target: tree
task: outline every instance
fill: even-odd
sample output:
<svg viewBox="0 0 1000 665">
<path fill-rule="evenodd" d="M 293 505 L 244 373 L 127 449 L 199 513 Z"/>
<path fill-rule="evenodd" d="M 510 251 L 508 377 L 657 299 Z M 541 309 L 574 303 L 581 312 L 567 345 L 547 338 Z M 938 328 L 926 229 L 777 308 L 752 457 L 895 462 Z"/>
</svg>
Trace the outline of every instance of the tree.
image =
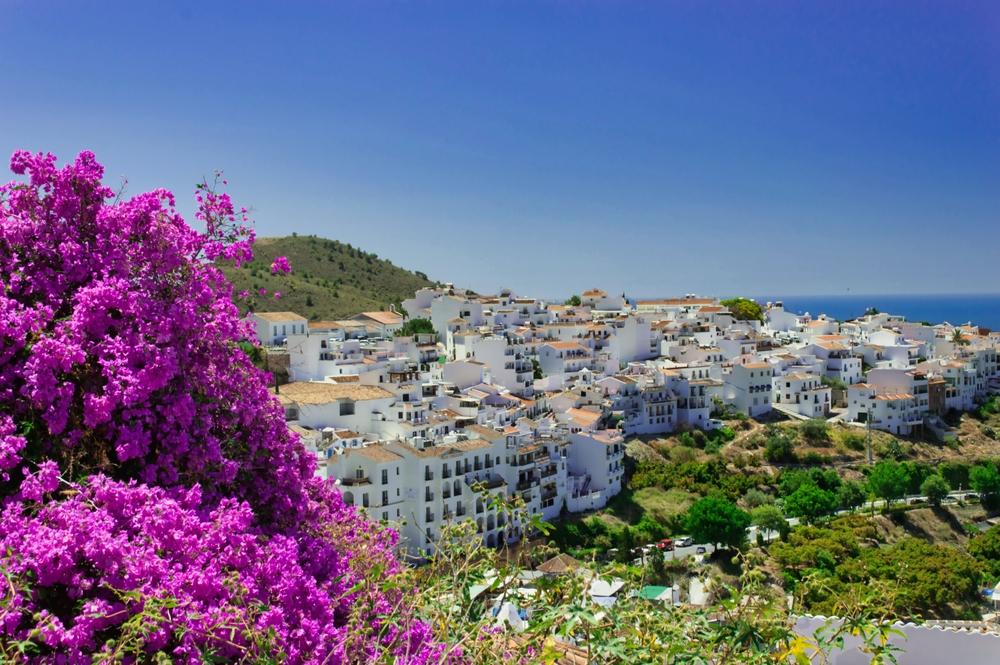
<svg viewBox="0 0 1000 665">
<path fill-rule="evenodd" d="M 886 500 L 887 504 L 891 504 L 895 500 L 902 498 L 905 494 L 909 483 L 909 476 L 905 466 L 895 461 L 885 460 L 877 463 L 872 469 L 868 479 L 869 486 L 873 494 L 878 497 Z"/>
<path fill-rule="evenodd" d="M 970 472 L 970 484 L 973 489 L 979 493 L 984 501 L 993 501 L 1000 492 L 1000 474 L 993 464 L 981 464 L 973 467 Z"/>
<path fill-rule="evenodd" d="M 993 526 L 974 537 L 968 543 L 968 553 L 984 564 L 990 576 L 988 582 L 992 583 L 1000 578 L 1000 526 Z"/>
<path fill-rule="evenodd" d="M 685 528 L 696 542 L 713 544 L 717 546 L 736 547 L 742 544 L 746 537 L 746 530 L 750 523 L 750 515 L 729 501 L 714 496 L 701 499 L 690 507 L 685 522 Z"/>
<path fill-rule="evenodd" d="M 766 433 L 766 440 L 764 456 L 767 461 L 772 463 L 791 462 L 795 460 L 794 443 L 794 439 L 792 435 L 784 429 L 775 427 L 770 427 Z"/>
<path fill-rule="evenodd" d="M 940 506 L 942 501 L 948 496 L 950 489 L 946 480 L 941 475 L 936 474 L 926 477 L 920 487 L 920 493 L 927 497 L 929 502 L 935 507 Z"/>
<path fill-rule="evenodd" d="M 802 518 L 809 523 L 813 523 L 819 518 L 834 512 L 837 506 L 837 498 L 834 492 L 822 489 L 813 483 L 809 482 L 802 484 L 790 495 L 785 500 L 785 508 L 789 516 Z"/>
<path fill-rule="evenodd" d="M 564 302 L 565 305 L 576 307 L 581 305 L 581 300 L 579 295 L 574 294 Z"/>
<path fill-rule="evenodd" d="M 959 328 L 954 328 L 951 339 L 952 343 L 959 346 L 964 346 L 969 344 L 970 342 L 963 334 L 962 330 Z"/>
<path fill-rule="evenodd" d="M 839 507 L 843 509 L 853 510 L 864 503 L 867 498 L 867 493 L 864 487 L 859 483 L 852 481 L 846 481 L 841 484 L 837 491 L 837 498 Z"/>
<path fill-rule="evenodd" d="M 431 321 L 424 318 L 414 318 L 406 321 L 402 327 L 395 333 L 395 336 L 402 337 L 406 337 L 413 336 L 417 334 L 432 334 L 436 332 Z"/>
<path fill-rule="evenodd" d="M 751 512 L 751 522 L 761 530 L 777 532 L 783 540 L 789 531 L 790 527 L 782 510 L 777 505 L 760 505 Z"/>
<path fill-rule="evenodd" d="M 622 528 L 616 542 L 618 550 L 617 557 L 619 562 L 629 562 L 632 558 L 632 552 L 635 548 L 636 544 L 635 535 L 631 527 L 627 525 Z"/>
<path fill-rule="evenodd" d="M 757 488 L 752 488 L 744 494 L 743 499 L 744 504 L 749 508 L 752 509 L 768 504 L 773 504 L 775 500 L 774 497 L 764 492 Z"/>
<path fill-rule="evenodd" d="M 762 306 L 755 301 L 744 297 L 736 297 L 728 299 L 721 300 L 720 304 L 728 309 L 736 320 L 748 321 L 751 320 L 764 321 Z"/>
</svg>

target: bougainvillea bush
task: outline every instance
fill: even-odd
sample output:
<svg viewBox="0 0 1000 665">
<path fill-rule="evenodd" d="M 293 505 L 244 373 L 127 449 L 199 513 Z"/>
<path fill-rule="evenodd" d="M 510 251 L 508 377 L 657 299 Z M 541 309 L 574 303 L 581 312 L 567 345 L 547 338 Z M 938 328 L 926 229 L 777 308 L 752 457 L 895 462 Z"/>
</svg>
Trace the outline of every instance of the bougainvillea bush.
<svg viewBox="0 0 1000 665">
<path fill-rule="evenodd" d="M 188 225 L 175 208 L 173 194 L 162 189 L 123 199 L 102 183 L 103 169 L 90 152 L 59 168 L 53 155 L 18 152 L 11 158 L 11 168 L 20 178 L 0 188 L 0 574 L 0 660 L 61 663 L 174 661 L 313 662 L 438 662 L 446 651 L 430 639 L 428 628 L 402 611 L 401 590 L 390 582 L 400 570 L 392 553 L 395 534 L 368 523 L 315 475 L 315 460 L 285 427 L 282 411 L 267 390 L 266 376 L 253 366 L 239 344 L 252 334 L 231 301 L 231 288 L 216 265 L 249 260 L 254 238 L 245 213 L 212 183 L 196 191 L 198 230 Z"/>
</svg>

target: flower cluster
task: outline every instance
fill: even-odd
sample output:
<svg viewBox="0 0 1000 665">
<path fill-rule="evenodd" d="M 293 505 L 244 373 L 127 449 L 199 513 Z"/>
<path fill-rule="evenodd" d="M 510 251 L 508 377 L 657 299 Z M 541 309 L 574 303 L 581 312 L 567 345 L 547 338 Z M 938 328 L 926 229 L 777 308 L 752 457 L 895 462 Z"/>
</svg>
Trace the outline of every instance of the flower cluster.
<svg viewBox="0 0 1000 665">
<path fill-rule="evenodd" d="M 403 653 L 414 663 L 441 653 L 419 621 L 393 622 L 380 615 L 398 604 L 392 593 L 365 588 L 365 573 L 377 569 L 389 578 L 399 568 L 392 554 L 395 534 L 370 526 L 315 474 L 315 460 L 285 427 L 282 411 L 239 343 L 254 335 L 231 301 L 231 287 L 215 263 L 249 261 L 254 237 L 245 210 L 236 211 L 227 195 L 204 183 L 195 194 L 204 233 L 191 228 L 176 211 L 171 193 L 160 189 L 118 202 L 101 182 L 103 169 L 90 152 L 81 153 L 74 163 L 58 168 L 52 155 L 18 152 L 11 159 L 11 170 L 26 178 L 0 187 L 0 569 L 11 583 L 0 594 L 0 648 L 9 641 L 32 642 L 40 661 L 80 662 L 121 657 L 108 650 L 134 647 L 131 660 L 144 660 L 157 650 L 194 663 L 205 656 L 228 658 L 279 654 L 286 662 L 340 662 L 358 660 L 358 654 Z M 360 641 L 345 628 L 360 613 L 371 634 Z M 153 631 L 135 631 L 137 617 L 147 617 L 154 609 L 161 620 Z"/>
<path fill-rule="evenodd" d="M 286 256 L 277 256 L 271 264 L 271 270 L 272 274 L 289 274 L 291 271 L 291 266 Z"/>
</svg>

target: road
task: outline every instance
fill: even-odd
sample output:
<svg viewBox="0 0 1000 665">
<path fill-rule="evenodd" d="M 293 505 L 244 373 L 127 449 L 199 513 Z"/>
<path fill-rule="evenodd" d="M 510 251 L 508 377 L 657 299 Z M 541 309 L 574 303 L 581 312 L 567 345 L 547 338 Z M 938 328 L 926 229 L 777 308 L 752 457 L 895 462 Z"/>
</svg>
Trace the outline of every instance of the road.
<svg viewBox="0 0 1000 665">
<path fill-rule="evenodd" d="M 690 556 L 699 556 L 696 551 L 698 547 L 704 547 L 706 551 L 704 556 L 708 556 L 716 550 L 712 544 L 694 544 L 686 547 L 678 547 L 671 551 L 664 552 L 664 559 L 680 559 Z M 867 502 L 853 511 L 849 510 L 842 510 L 835 513 L 836 516 L 869 512 L 883 508 L 886 504 L 885 500 L 881 499 Z M 975 495 L 975 493 L 969 490 L 951 491 L 947 498 L 942 501 L 943 505 L 952 504 L 969 495 Z M 927 502 L 927 497 L 923 495 L 908 495 L 894 503 L 899 504 L 908 504 L 916 501 Z M 764 530 L 763 535 L 764 541 L 769 543 L 779 537 L 778 531 Z M 747 538 L 749 543 L 755 543 L 758 529 L 756 526 L 750 526 L 747 530 Z M 800 524 L 800 520 L 796 518 L 787 518 L 788 524 L 793 527 Z M 648 554 L 635 560 L 644 562 Z"/>
</svg>

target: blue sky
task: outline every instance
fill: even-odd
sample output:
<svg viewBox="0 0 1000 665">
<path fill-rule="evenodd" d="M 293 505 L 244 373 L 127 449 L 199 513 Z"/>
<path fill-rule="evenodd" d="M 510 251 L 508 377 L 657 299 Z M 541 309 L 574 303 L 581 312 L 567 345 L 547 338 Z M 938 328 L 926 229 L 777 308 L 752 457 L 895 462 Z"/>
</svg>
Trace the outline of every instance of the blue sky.
<svg viewBox="0 0 1000 665">
<path fill-rule="evenodd" d="M 127 175 L 131 192 L 165 185 L 187 202 L 194 182 L 217 167 L 225 170 L 237 202 L 254 207 L 259 234 L 313 233 L 350 242 L 413 269 L 484 292 L 507 286 L 524 293 L 555 297 L 595 286 L 636 295 L 679 294 L 999 292 L 1000 276 L 1000 2 L 696 2 L 674 3 L 579 2 L 131 3 L 0 1 L 0 61 L 5 64 L 0 97 L 0 151 L 47 150 L 67 159 L 84 147 L 96 152 L 112 181 Z"/>
</svg>

